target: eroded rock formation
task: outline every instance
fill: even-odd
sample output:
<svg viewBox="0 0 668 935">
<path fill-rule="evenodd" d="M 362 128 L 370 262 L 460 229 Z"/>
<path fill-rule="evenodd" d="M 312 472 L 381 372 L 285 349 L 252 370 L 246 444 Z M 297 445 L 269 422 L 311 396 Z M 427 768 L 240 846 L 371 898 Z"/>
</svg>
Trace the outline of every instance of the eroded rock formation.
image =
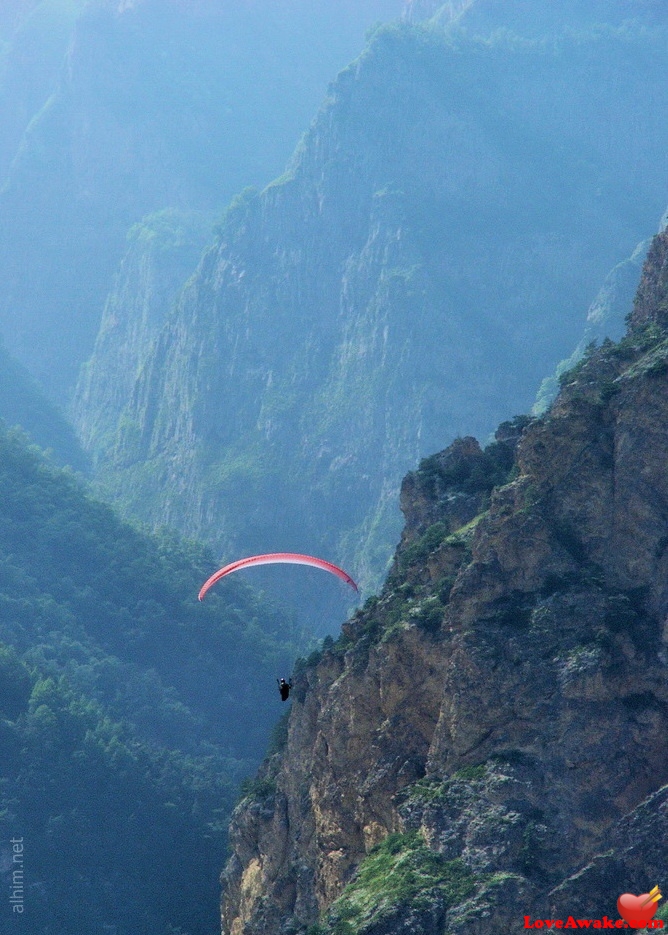
<svg viewBox="0 0 668 935">
<path fill-rule="evenodd" d="M 346 624 L 340 639 L 298 670 L 285 748 L 266 761 L 253 794 L 239 804 L 232 827 L 233 855 L 224 874 L 223 926 L 230 935 L 300 932 L 395 933 L 470 932 L 491 935 L 517 930 L 524 915 L 616 917 L 616 900 L 622 889 L 641 892 L 653 886 L 666 861 L 664 783 L 668 782 L 668 472 L 668 381 L 667 280 L 668 234 L 654 239 L 627 334 L 619 344 L 607 342 L 562 379 L 562 391 L 550 412 L 541 419 L 505 426 L 483 454 L 473 439 L 460 440 L 408 477 L 402 490 L 406 530 L 385 588 Z"/>
</svg>

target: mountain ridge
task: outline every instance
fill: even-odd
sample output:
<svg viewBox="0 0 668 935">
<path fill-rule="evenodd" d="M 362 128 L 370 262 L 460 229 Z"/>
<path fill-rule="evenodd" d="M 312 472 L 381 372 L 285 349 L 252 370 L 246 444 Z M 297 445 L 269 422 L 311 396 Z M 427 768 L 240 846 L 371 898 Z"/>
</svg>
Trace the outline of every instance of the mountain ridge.
<svg viewBox="0 0 668 935">
<path fill-rule="evenodd" d="M 219 2 L 162 3 L 155 0 L 43 0 L 22 13 L 22 28 L 8 29 L 6 68 L 0 92 L 3 128 L 0 132 L 0 274 L 5 285 L 0 301 L 0 331 L 10 350 L 61 406 L 69 404 L 80 365 L 90 356 L 106 295 L 123 256 L 126 231 L 146 215 L 166 209 L 220 213 L 234 193 L 249 184 L 264 184 L 280 171 L 331 77 L 357 50 L 373 17 L 399 12 L 400 0 L 365 0 L 365 4 L 340 3 L 335 7 L 321 0 L 264 0 L 232 4 Z"/>
</svg>

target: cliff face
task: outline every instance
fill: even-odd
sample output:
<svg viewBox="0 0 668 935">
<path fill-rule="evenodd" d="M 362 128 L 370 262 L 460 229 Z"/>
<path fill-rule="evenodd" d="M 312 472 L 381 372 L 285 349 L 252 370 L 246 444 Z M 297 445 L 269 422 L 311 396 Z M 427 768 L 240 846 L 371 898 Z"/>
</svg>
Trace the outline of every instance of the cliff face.
<svg viewBox="0 0 668 935">
<path fill-rule="evenodd" d="M 502 426 L 495 443 L 482 453 L 472 439 L 463 439 L 407 477 L 402 491 L 406 530 L 385 589 L 346 624 L 341 639 L 298 671 L 286 748 L 263 766 L 263 785 L 237 808 L 231 830 L 234 852 L 224 875 L 223 930 L 234 935 L 302 931 L 319 921 L 319 933 L 507 933 L 521 926 L 523 917 L 616 916 L 616 898 L 622 891 L 647 891 L 660 878 L 666 859 L 664 783 L 668 782 L 668 638 L 666 424 L 668 416 L 668 332 L 664 314 L 668 289 L 668 235 L 661 234 L 651 247 L 627 336 L 617 345 L 607 342 L 568 374 L 553 409 L 544 418 Z"/>
<path fill-rule="evenodd" d="M 606 338 L 616 340 L 622 337 L 625 331 L 627 318 L 636 292 L 639 279 L 651 240 L 649 239 L 638 244 L 632 254 L 613 268 L 608 275 L 588 310 L 583 335 L 570 356 L 559 362 L 553 374 L 542 381 L 532 410 L 533 414 L 542 415 L 553 401 L 559 391 L 559 379 L 561 375 L 578 364 L 592 342 L 600 344 Z M 666 215 L 665 212 L 660 225 L 660 232 L 666 228 Z"/>
<path fill-rule="evenodd" d="M 0 66 L 2 77 L 0 85 L 0 180 L 4 181 L 28 123 L 58 86 L 58 79 L 77 12 L 86 0 L 75 0 L 65 3 L 44 3 L 39 0 L 5 0 L 0 9 Z"/>
<path fill-rule="evenodd" d="M 665 109 L 653 51 L 659 33 L 609 30 L 543 43 L 513 39 L 457 39 L 444 30 L 404 26 L 379 29 L 367 52 L 340 75 L 285 176 L 259 194 L 247 192 L 233 203 L 216 246 L 209 250 L 144 364 L 125 408 L 115 413 L 119 431 L 100 478 L 127 509 L 154 523 L 170 522 L 227 552 L 289 548 L 319 550 L 356 567 L 367 588 L 383 575 L 400 529 L 396 501 L 401 475 L 443 440 L 466 430 L 484 437 L 500 420 L 529 407 L 540 380 L 581 335 L 581 316 L 608 271 L 654 226 L 662 209 Z M 620 89 L 603 116 L 591 103 L 615 75 Z M 79 407 L 78 426 L 86 438 L 99 416 L 94 408 Z M 640 107 L 647 131 L 628 140 L 627 120 Z M 311 591 L 299 603 L 318 605 L 319 596 Z M 652 107 L 643 102 L 651 85 Z"/>
<path fill-rule="evenodd" d="M 82 415 L 82 444 L 102 461 L 113 446 L 117 428 L 117 415 L 131 396 L 138 376 L 187 276 L 191 273 L 210 234 L 211 217 L 203 212 L 186 212 L 167 209 L 145 218 L 131 229 L 128 235 L 127 250 L 115 279 L 114 287 L 107 299 L 93 354 L 81 372 L 73 407 L 75 418 Z"/>
</svg>

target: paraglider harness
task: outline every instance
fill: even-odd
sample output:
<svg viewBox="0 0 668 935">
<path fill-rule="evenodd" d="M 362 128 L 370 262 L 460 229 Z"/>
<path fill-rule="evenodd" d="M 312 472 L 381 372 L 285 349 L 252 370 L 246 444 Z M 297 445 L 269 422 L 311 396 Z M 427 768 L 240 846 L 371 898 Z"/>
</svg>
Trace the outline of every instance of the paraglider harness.
<svg viewBox="0 0 668 935">
<path fill-rule="evenodd" d="M 291 677 L 287 683 L 283 678 L 279 679 L 277 678 L 278 687 L 281 697 L 282 701 L 288 700 L 289 694 L 293 686 Z"/>
</svg>

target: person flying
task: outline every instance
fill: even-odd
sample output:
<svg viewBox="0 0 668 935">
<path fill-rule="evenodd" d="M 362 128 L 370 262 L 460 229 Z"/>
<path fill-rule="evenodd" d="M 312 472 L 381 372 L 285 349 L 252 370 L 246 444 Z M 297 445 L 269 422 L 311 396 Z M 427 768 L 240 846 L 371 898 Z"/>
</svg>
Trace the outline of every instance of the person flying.
<svg viewBox="0 0 668 935">
<path fill-rule="evenodd" d="M 287 701 L 292 687 L 292 678 L 287 683 L 284 678 L 278 679 L 277 677 L 278 688 L 282 700 Z"/>
</svg>

